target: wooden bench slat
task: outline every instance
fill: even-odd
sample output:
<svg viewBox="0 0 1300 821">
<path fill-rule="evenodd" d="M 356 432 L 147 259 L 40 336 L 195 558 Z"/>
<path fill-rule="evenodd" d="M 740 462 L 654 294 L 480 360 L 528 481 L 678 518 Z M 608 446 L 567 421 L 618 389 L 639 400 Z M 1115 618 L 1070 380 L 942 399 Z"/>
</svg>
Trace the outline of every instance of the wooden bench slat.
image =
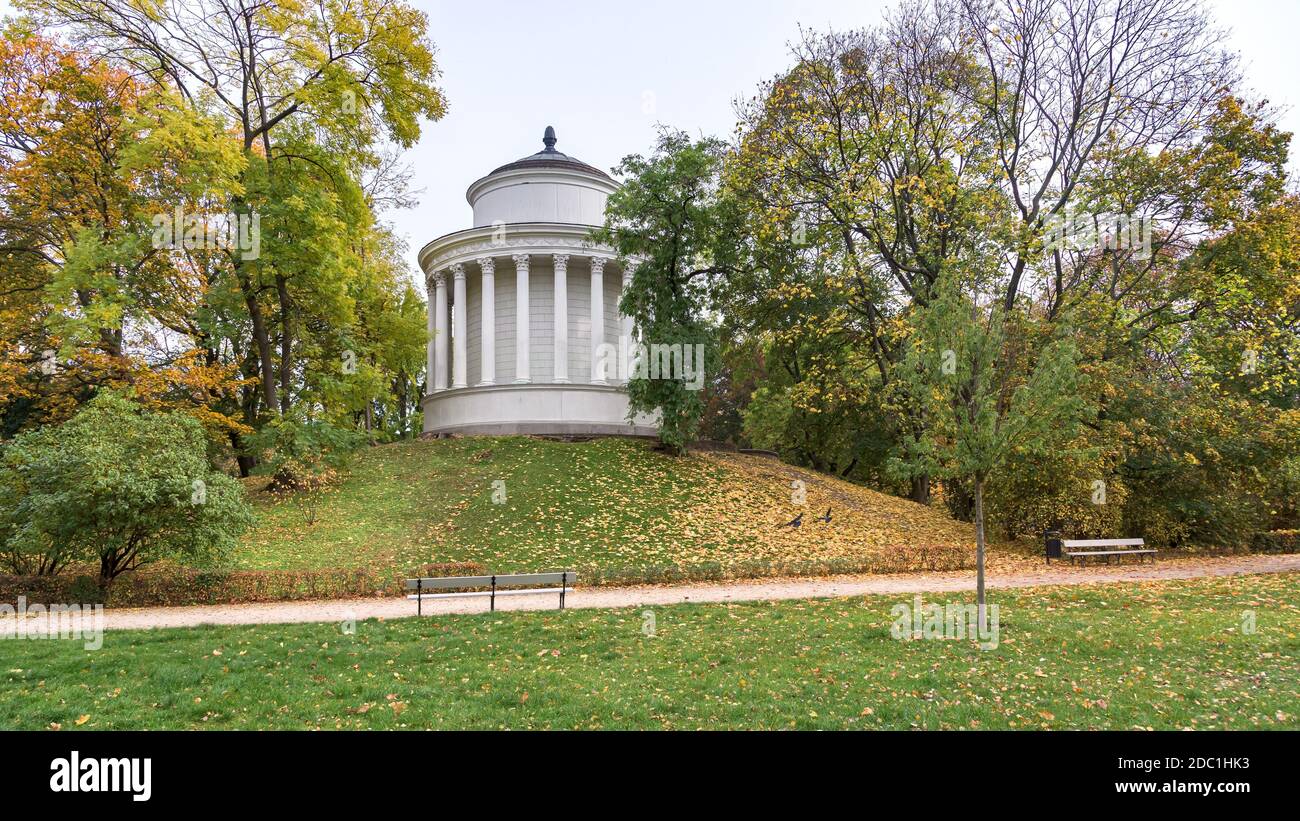
<svg viewBox="0 0 1300 821">
<path fill-rule="evenodd" d="M 1121 562 L 1124 555 L 1148 556 L 1155 562 L 1158 553 L 1157 549 L 1145 548 L 1145 539 L 1139 538 L 1096 539 L 1062 539 L 1053 531 L 1048 531 L 1045 547 L 1046 559 L 1049 565 L 1053 558 L 1069 557 L 1072 564 L 1087 564 L 1088 557 L 1115 557 Z M 1080 550 L 1069 548 L 1116 548 L 1114 549 Z"/>
<path fill-rule="evenodd" d="M 405 585 L 407 589 L 442 589 L 464 587 L 487 587 L 492 585 L 493 576 L 464 576 L 462 577 L 427 577 L 419 579 L 407 579 Z M 570 583 L 576 582 L 577 574 L 573 572 L 556 572 L 552 573 L 516 574 L 496 575 L 496 584 L 497 588 L 525 585 L 559 584 L 563 581 Z"/>
<path fill-rule="evenodd" d="M 409 600 L 466 597 L 492 596 L 492 591 L 470 591 L 472 592 L 410 594 L 405 597 Z M 514 595 L 557 594 L 561 592 L 559 588 L 548 587 L 544 588 L 522 589 L 514 588 L 507 590 L 498 589 L 495 593 L 495 597 Z M 574 592 L 574 588 L 566 587 L 564 592 L 569 593 Z"/>
<path fill-rule="evenodd" d="M 526 584 L 558 584 L 565 581 L 572 584 L 576 579 L 576 573 L 572 572 L 563 573 L 559 572 L 547 573 L 498 575 L 496 583 L 498 587 Z"/>
<path fill-rule="evenodd" d="M 1090 556 L 1113 555 L 1122 555 L 1139 554 L 1156 553 L 1156 549 L 1141 549 L 1139 550 L 1101 551 L 1085 551 L 1065 552 L 1069 556 Z"/>
<path fill-rule="evenodd" d="M 565 596 L 575 590 L 568 584 L 576 582 L 577 573 L 569 571 L 522 574 L 501 574 L 493 576 L 427 577 L 405 580 L 406 590 L 416 590 L 415 594 L 405 597 L 417 600 L 417 615 L 422 615 L 422 604 L 425 598 L 479 597 L 488 596 L 491 600 L 491 610 L 495 610 L 495 600 L 497 596 L 511 595 L 558 594 L 560 610 L 564 610 Z M 425 590 L 449 589 L 453 588 L 489 588 L 476 590 L 460 590 L 444 593 L 426 593 Z M 560 585 L 557 587 L 537 587 L 537 585 Z"/>
<path fill-rule="evenodd" d="M 1144 545 L 1144 540 L 1140 538 L 1133 538 L 1129 539 L 1102 539 L 1080 540 L 1061 540 L 1062 547 L 1068 548 L 1073 547 L 1099 547 L 1126 546 L 1130 545 L 1139 546 Z"/>
<path fill-rule="evenodd" d="M 427 577 L 419 579 L 406 579 L 406 586 L 409 590 L 419 587 L 427 589 L 442 589 L 456 587 L 482 587 L 491 585 L 492 576 L 466 576 L 464 577 Z"/>
</svg>

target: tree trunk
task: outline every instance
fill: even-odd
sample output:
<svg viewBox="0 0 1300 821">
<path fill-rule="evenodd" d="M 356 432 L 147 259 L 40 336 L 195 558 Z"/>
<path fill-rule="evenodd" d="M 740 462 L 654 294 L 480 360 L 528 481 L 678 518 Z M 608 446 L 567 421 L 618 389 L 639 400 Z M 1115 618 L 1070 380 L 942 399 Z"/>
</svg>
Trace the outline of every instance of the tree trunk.
<svg viewBox="0 0 1300 821">
<path fill-rule="evenodd" d="M 241 439 L 238 433 L 230 430 L 228 437 L 233 451 L 234 451 L 240 478 L 248 478 L 251 474 L 253 469 L 256 465 L 256 461 L 254 457 L 243 452 Z"/>
<path fill-rule="evenodd" d="M 985 594 L 985 519 L 983 499 L 984 477 L 977 474 L 974 478 L 975 517 L 977 546 L 977 610 L 978 628 L 980 635 L 987 635 L 987 624 Z"/>
<path fill-rule="evenodd" d="M 949 513 L 952 517 L 960 521 L 974 523 L 974 497 L 968 486 L 961 480 L 955 478 L 949 481 L 945 481 L 943 485 L 944 500 Z"/>
<path fill-rule="evenodd" d="M 402 438 L 408 438 L 407 423 L 407 405 L 408 401 L 407 397 L 408 391 L 405 376 L 400 371 L 393 385 L 397 403 L 398 428 Z"/>
<path fill-rule="evenodd" d="M 911 485 L 910 499 L 915 502 L 927 505 L 930 503 L 930 479 L 929 475 L 920 475 L 912 478 Z"/>
<path fill-rule="evenodd" d="M 256 346 L 259 371 L 262 384 L 263 403 L 272 414 L 277 407 L 276 388 L 277 384 L 273 367 L 271 345 L 263 312 L 256 293 L 247 279 L 241 271 L 239 281 L 251 322 L 253 335 Z"/>
<path fill-rule="evenodd" d="M 279 375 L 280 411 L 282 415 L 289 413 L 291 401 L 290 381 L 292 376 L 292 347 L 294 339 L 293 318 L 293 307 L 287 286 L 287 280 L 282 276 L 276 276 L 276 287 L 280 304 L 281 346 Z"/>
</svg>

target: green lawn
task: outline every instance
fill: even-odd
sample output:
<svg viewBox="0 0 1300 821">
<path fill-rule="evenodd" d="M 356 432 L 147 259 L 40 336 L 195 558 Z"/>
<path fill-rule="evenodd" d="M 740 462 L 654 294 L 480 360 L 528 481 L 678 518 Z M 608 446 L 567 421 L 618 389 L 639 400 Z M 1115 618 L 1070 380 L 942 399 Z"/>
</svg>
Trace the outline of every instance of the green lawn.
<svg viewBox="0 0 1300 821">
<path fill-rule="evenodd" d="M 910 596 L 654 608 L 656 636 L 643 635 L 643 610 L 573 610 L 362 622 L 350 636 L 337 625 L 257 626 L 109 633 L 101 651 L 85 651 L 77 641 L 4 641 L 0 727 L 11 728 L 394 728 L 1299 728 L 1300 575 L 1286 574 L 1173 582 L 996 592 L 991 600 L 1001 605 L 1001 644 L 985 651 L 969 641 L 898 641 L 889 637 L 890 607 Z M 1242 632 L 1244 611 L 1255 613 L 1256 632 Z"/>
</svg>

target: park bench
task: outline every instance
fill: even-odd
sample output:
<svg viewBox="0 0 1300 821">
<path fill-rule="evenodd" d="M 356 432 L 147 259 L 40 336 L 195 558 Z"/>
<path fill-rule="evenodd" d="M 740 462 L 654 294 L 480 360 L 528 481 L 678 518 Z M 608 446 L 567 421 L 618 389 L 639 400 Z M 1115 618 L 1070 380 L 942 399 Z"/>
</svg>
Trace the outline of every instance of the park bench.
<svg viewBox="0 0 1300 821">
<path fill-rule="evenodd" d="M 1091 557 L 1105 557 L 1109 563 L 1112 559 L 1120 562 L 1125 555 L 1148 556 L 1154 561 L 1156 550 L 1144 548 L 1144 540 L 1140 538 L 1122 539 L 1093 539 L 1077 540 L 1049 538 L 1047 542 L 1047 563 L 1054 557 L 1059 558 L 1062 554 L 1069 557 L 1072 563 L 1086 564 L 1087 559 Z"/>
<path fill-rule="evenodd" d="M 422 601 L 426 599 L 483 596 L 490 597 L 490 610 L 495 611 L 495 600 L 498 595 L 517 595 L 547 593 L 559 593 L 559 609 L 564 609 L 566 593 L 573 591 L 571 586 L 576 580 L 576 573 L 572 571 L 542 573 L 443 577 L 424 577 L 405 580 L 406 589 L 416 591 L 406 597 L 417 601 L 417 615 L 422 615 Z M 430 593 L 430 590 L 449 590 L 453 592 Z"/>
</svg>

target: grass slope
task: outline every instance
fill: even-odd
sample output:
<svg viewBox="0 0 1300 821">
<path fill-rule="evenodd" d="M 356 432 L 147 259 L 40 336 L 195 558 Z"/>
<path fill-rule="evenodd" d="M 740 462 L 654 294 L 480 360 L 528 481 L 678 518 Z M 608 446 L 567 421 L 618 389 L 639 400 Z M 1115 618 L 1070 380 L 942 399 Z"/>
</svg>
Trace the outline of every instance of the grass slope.
<svg viewBox="0 0 1300 821">
<path fill-rule="evenodd" d="M 363 622 L 347 635 L 336 625 L 277 625 L 109 633 L 99 651 L 86 651 L 75 641 L 10 641 L 0 678 L 0 726 L 8 728 L 905 728 L 1300 728 L 1294 694 L 1300 690 L 1300 574 L 1284 574 L 1157 583 L 994 592 L 991 600 L 1001 606 L 1001 643 L 988 651 L 966 640 L 898 641 L 888 634 L 896 597 L 681 606 L 655 608 L 656 635 L 643 635 L 640 610 L 571 610 Z M 1256 632 L 1243 632 L 1243 610 L 1256 614 Z"/>
<path fill-rule="evenodd" d="M 611 572 L 685 566 L 715 566 L 721 574 L 735 575 L 739 569 L 807 562 L 848 569 L 951 569 L 973 560 L 971 528 L 929 508 L 761 457 L 705 453 L 677 459 L 656 452 L 645 442 L 617 438 L 569 444 L 515 436 L 408 442 L 363 451 L 340 484 L 322 497 L 315 523 L 308 526 L 298 504 L 254 490 L 262 522 L 234 559 L 240 568 L 285 569 L 365 566 L 405 573 L 429 561 L 477 561 L 498 572 L 567 567 Z M 792 503 L 792 481 L 804 481 L 808 503 L 801 508 Z M 493 481 L 505 482 L 506 504 L 492 503 Z M 806 514 L 801 529 L 781 528 L 801 510 Z M 898 568 L 889 564 L 901 545 L 911 549 Z M 947 545 L 949 549 L 916 554 L 918 545 Z M 831 507 L 831 523 L 812 521 Z"/>
</svg>

